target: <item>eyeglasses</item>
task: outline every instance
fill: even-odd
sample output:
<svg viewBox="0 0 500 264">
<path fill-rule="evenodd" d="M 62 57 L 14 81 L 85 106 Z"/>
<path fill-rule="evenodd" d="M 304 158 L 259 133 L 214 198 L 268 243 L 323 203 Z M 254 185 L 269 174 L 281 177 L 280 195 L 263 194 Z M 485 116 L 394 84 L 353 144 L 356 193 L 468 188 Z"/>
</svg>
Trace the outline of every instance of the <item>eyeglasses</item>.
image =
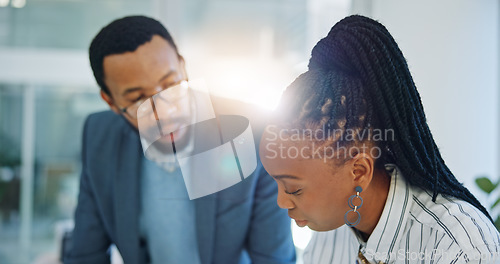
<svg viewBox="0 0 500 264">
<path fill-rule="evenodd" d="M 160 91 L 148 97 L 142 99 L 124 108 L 120 108 L 121 112 L 130 116 L 131 118 L 136 119 L 138 118 L 138 110 L 141 105 L 146 101 L 152 99 L 156 102 L 157 100 L 161 100 L 166 104 L 175 104 L 179 100 L 185 98 L 188 93 L 189 84 L 185 79 L 179 83 L 175 84 L 175 85 L 164 88 Z"/>
</svg>

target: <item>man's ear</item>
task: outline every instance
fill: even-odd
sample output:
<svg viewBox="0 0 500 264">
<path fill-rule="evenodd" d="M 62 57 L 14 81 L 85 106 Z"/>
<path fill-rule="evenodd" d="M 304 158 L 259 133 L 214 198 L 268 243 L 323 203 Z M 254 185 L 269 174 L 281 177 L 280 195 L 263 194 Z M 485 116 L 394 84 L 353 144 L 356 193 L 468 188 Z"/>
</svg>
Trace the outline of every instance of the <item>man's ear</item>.
<svg viewBox="0 0 500 264">
<path fill-rule="evenodd" d="M 115 105 L 111 97 L 106 93 L 102 90 L 101 89 L 100 94 L 102 99 L 108 104 L 112 111 L 113 111 L 117 114 L 121 114 L 121 112 L 119 108 Z"/>
<path fill-rule="evenodd" d="M 183 57 L 184 56 L 179 55 L 178 57 L 179 61 L 179 66 L 181 73 L 183 77 L 183 79 L 188 80 L 187 72 L 185 68 L 185 61 Z"/>
<path fill-rule="evenodd" d="M 369 185 L 373 178 L 374 172 L 374 159 L 369 155 L 365 153 L 357 153 L 351 161 L 352 166 L 351 173 L 356 186 L 361 186 L 364 190 Z"/>
</svg>

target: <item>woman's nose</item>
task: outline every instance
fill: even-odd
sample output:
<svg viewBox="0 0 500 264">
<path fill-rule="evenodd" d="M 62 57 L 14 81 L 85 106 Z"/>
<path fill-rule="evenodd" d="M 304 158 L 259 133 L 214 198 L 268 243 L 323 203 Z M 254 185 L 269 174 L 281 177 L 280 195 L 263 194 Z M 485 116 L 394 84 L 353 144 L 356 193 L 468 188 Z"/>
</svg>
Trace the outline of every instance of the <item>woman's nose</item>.
<svg viewBox="0 0 500 264">
<path fill-rule="evenodd" d="M 277 201 L 278 206 L 283 209 L 293 209 L 295 206 L 293 202 L 290 198 L 288 194 L 286 194 L 283 190 L 279 190 L 278 192 Z"/>
</svg>

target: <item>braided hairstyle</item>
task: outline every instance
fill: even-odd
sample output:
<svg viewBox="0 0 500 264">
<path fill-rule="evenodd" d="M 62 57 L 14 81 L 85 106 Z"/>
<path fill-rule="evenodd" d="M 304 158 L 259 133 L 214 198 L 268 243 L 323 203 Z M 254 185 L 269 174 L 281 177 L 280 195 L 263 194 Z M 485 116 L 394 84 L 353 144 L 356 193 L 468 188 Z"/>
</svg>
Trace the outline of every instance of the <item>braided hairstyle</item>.
<svg viewBox="0 0 500 264">
<path fill-rule="evenodd" d="M 294 127 L 311 128 L 322 128 L 324 135 L 329 131 L 335 131 L 333 141 L 346 145 L 355 143 L 346 141 L 344 137 L 339 137 L 338 131 L 393 130 L 393 139 L 376 143 L 382 154 L 376 161 L 376 166 L 387 163 L 395 163 L 400 169 L 408 183 L 433 192 L 432 199 L 435 203 L 438 194 L 456 197 L 473 205 L 480 210 L 492 221 L 487 211 L 479 202 L 454 176 L 442 158 L 428 126 L 420 98 L 404 57 L 396 42 L 385 27 L 378 22 L 366 17 L 356 15 L 345 18 L 334 25 L 326 37 L 320 40 L 313 49 L 307 71 L 298 77 L 284 92 L 278 111 L 285 114 L 281 116 L 281 121 Z"/>
<path fill-rule="evenodd" d="M 103 61 L 105 57 L 109 55 L 120 54 L 127 52 L 133 52 L 141 45 L 150 41 L 154 35 L 158 35 L 167 41 L 179 55 L 177 48 L 170 34 L 164 26 L 158 20 L 143 16 L 128 16 L 115 20 L 100 30 L 100 31 L 93 39 L 89 48 L 89 57 L 94 76 L 99 86 L 106 94 L 110 95 L 109 89 L 104 82 L 104 77 Z"/>
</svg>

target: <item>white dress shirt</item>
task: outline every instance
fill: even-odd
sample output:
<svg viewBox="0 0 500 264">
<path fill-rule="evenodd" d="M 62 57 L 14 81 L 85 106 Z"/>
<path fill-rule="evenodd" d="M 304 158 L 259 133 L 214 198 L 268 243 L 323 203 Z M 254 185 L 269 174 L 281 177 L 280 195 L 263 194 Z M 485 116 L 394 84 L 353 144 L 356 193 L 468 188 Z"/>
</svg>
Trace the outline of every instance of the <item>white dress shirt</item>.
<svg viewBox="0 0 500 264">
<path fill-rule="evenodd" d="M 311 264 L 398 263 L 405 264 L 409 263 L 428 264 L 475 263 L 487 264 L 500 263 L 500 235 L 489 219 L 479 210 L 470 204 L 459 199 L 438 195 L 436 202 L 432 202 L 432 193 L 409 185 L 400 174 L 402 174 L 395 165 L 386 165 L 386 169 L 391 176 L 391 184 L 386 203 L 379 221 L 366 243 L 356 234 L 356 230 L 345 225 L 335 230 L 324 232 L 314 232 L 312 238 L 304 252 L 304 264 Z M 358 256 L 361 251 L 362 257 Z"/>
</svg>

